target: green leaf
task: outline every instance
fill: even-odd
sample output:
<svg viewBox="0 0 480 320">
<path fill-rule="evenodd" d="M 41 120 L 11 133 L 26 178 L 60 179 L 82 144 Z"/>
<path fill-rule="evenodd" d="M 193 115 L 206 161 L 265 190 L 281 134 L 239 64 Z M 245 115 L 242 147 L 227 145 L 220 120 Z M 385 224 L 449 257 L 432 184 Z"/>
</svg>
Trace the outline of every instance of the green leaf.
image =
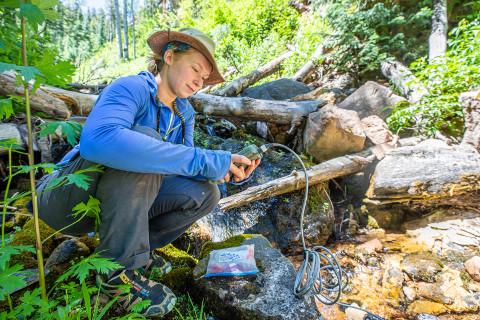
<svg viewBox="0 0 480 320">
<path fill-rule="evenodd" d="M 100 220 L 100 211 L 101 213 L 100 205 L 100 201 L 97 199 L 89 195 L 89 199 L 86 205 L 83 201 L 79 203 L 72 209 L 73 213 L 72 216 L 75 218 L 85 215 L 94 218 L 96 226 L 99 226 L 101 221 Z"/>
<path fill-rule="evenodd" d="M 17 140 L 14 138 L 10 138 L 8 139 L 4 139 L 0 140 L 0 150 L 6 150 L 10 149 L 15 150 L 24 150 L 23 145 L 19 145 Z"/>
<path fill-rule="evenodd" d="M 101 258 L 98 253 L 94 253 L 94 254 L 82 260 L 71 267 L 56 280 L 56 283 L 61 283 L 70 277 L 74 277 L 78 279 L 80 283 L 84 282 L 90 271 L 94 271 L 98 273 L 106 274 L 111 271 L 116 270 L 121 268 L 122 266 L 106 258 Z"/>
<path fill-rule="evenodd" d="M 27 165 L 23 165 L 15 166 L 15 168 L 19 171 L 15 172 L 14 176 L 20 174 L 24 174 L 28 173 L 33 169 L 35 173 L 37 173 L 39 168 L 40 169 L 44 169 L 45 172 L 49 174 L 53 172 L 53 170 L 55 170 L 59 168 L 60 167 L 52 163 L 42 163 L 34 165 L 31 166 Z"/>
<path fill-rule="evenodd" d="M 19 254 L 22 252 L 30 252 L 35 253 L 35 249 L 31 246 L 19 245 L 17 246 L 6 246 L 2 248 L 0 248 L 0 271 L 6 269 L 7 264 L 10 260 L 11 255 Z"/>
<path fill-rule="evenodd" d="M 31 26 L 36 30 L 37 30 L 38 25 L 44 22 L 45 21 L 45 17 L 42 11 L 39 7 L 33 4 L 25 3 L 20 5 L 20 15 L 21 17 L 25 17 Z"/>
<path fill-rule="evenodd" d="M 43 74 L 36 68 L 35 67 L 27 66 L 29 67 L 14 65 L 16 64 L 12 64 L 0 62 L 0 73 L 6 72 L 9 71 L 14 71 L 18 74 L 19 74 L 23 77 L 25 82 L 28 82 L 33 79 L 36 79 L 36 77 L 44 78 Z"/>
<path fill-rule="evenodd" d="M 3 269 L 0 273 L 0 300 L 4 300 L 5 296 L 12 293 L 21 288 L 26 286 L 27 284 L 23 277 L 19 276 L 18 273 L 22 270 L 22 266 L 18 264 L 11 267 Z"/>
<path fill-rule="evenodd" d="M 10 99 L 0 99 L 0 120 L 2 119 L 6 119 L 10 118 L 10 116 L 14 114 L 13 109 L 12 100 Z"/>
<path fill-rule="evenodd" d="M 41 126 L 40 136 L 43 137 L 52 134 L 56 133 L 57 130 L 60 129 L 62 136 L 66 137 L 69 144 L 73 146 L 77 144 L 82 128 L 81 124 L 74 121 L 70 122 L 64 121 L 54 121 L 45 124 Z"/>
<path fill-rule="evenodd" d="M 0 7 L 13 8 L 19 8 L 22 3 L 22 1 L 18 0 L 4 0 L 0 2 Z"/>
<path fill-rule="evenodd" d="M 90 177 L 84 174 L 80 173 L 76 173 L 74 174 L 69 174 L 66 176 L 67 180 L 67 185 L 72 184 L 73 184 L 80 188 L 84 190 L 88 190 L 89 185 L 91 181 L 93 181 L 94 180 Z"/>
</svg>

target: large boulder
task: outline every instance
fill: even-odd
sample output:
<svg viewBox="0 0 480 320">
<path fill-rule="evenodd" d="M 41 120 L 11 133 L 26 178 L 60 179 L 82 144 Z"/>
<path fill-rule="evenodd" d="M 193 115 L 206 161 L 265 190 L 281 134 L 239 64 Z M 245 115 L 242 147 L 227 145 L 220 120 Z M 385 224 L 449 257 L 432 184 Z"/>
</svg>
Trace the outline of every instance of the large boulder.
<svg viewBox="0 0 480 320">
<path fill-rule="evenodd" d="M 298 95 L 306 93 L 311 90 L 309 87 L 302 83 L 289 79 L 282 78 L 277 80 L 253 87 L 248 88 L 244 90 L 241 94 L 241 96 L 248 97 L 256 99 L 269 100 L 286 100 Z"/>
<path fill-rule="evenodd" d="M 206 305 L 210 307 L 215 315 L 222 319 L 238 320 L 283 319 L 293 320 L 298 319 L 319 319 L 321 316 L 314 305 L 309 305 L 304 299 L 298 298 L 294 295 L 293 290 L 295 279 L 295 271 L 292 263 L 277 250 L 271 247 L 267 239 L 261 236 L 255 236 L 243 241 L 241 245 L 254 244 L 254 257 L 260 272 L 253 276 L 201 278 L 206 272 L 209 256 L 201 260 L 194 270 L 193 274 L 195 279 L 194 286 L 196 293 L 206 301 Z"/>
<path fill-rule="evenodd" d="M 354 111 L 341 109 L 333 105 L 328 105 L 320 110 L 309 115 L 304 133 L 304 144 L 305 150 L 319 161 L 323 161 L 327 160 L 350 153 L 361 151 L 363 149 L 366 137 L 358 114 Z"/>
<path fill-rule="evenodd" d="M 338 105 L 338 107 L 349 110 L 354 110 L 358 112 L 361 119 L 375 114 L 384 120 L 392 113 L 392 107 L 401 102 L 406 102 L 407 100 L 394 94 L 390 89 L 372 81 L 368 81 Z"/>
</svg>

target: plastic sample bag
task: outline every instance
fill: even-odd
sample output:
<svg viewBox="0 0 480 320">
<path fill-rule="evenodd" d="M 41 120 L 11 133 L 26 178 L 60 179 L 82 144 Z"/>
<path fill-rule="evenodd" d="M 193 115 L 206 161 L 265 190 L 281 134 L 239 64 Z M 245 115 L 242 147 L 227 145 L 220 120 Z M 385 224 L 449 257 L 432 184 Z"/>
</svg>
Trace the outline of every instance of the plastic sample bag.
<svg viewBox="0 0 480 320">
<path fill-rule="evenodd" d="M 206 273 L 203 277 L 206 278 L 220 276 L 239 276 L 255 274 L 259 271 L 256 265 L 254 257 L 254 243 L 249 245 L 246 245 L 211 251 Z"/>
</svg>

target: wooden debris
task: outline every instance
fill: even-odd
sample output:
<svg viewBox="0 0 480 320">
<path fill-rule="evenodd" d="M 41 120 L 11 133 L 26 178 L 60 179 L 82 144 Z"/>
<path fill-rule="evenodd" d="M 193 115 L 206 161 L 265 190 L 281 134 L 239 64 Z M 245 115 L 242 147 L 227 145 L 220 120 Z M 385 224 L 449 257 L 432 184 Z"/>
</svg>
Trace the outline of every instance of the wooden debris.
<svg viewBox="0 0 480 320">
<path fill-rule="evenodd" d="M 294 53 L 291 51 L 286 51 L 281 55 L 258 69 L 253 71 L 247 75 L 239 78 L 233 81 L 222 88 L 213 92 L 212 94 L 222 96 L 236 96 L 242 92 L 246 88 L 250 86 L 260 80 L 272 74 L 279 69 L 281 63 Z"/>
</svg>

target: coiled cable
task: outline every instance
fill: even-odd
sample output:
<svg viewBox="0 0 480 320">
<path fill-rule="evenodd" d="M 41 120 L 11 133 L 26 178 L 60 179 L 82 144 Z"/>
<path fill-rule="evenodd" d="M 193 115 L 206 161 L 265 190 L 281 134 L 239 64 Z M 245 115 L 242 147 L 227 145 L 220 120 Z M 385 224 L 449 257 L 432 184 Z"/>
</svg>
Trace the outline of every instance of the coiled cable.
<svg viewBox="0 0 480 320">
<path fill-rule="evenodd" d="M 384 320 L 383 318 L 357 306 L 339 302 L 342 293 L 349 281 L 349 277 L 339 264 L 335 254 L 325 247 L 321 246 L 316 246 L 311 249 L 306 247 L 304 235 L 304 215 L 308 199 L 309 185 L 308 173 L 303 161 L 293 150 L 286 146 L 278 143 L 271 143 L 260 146 L 260 150 L 264 153 L 269 149 L 273 147 L 278 147 L 286 150 L 292 153 L 300 163 L 305 175 L 305 192 L 301 210 L 300 223 L 300 233 L 304 254 L 304 259 L 296 276 L 294 287 L 294 293 L 297 297 L 301 298 L 310 294 L 316 299 L 322 303 L 328 305 L 338 304 L 346 308 L 350 307 L 368 313 L 366 318 L 374 320 Z M 332 209 L 334 205 L 330 202 Z"/>
</svg>

